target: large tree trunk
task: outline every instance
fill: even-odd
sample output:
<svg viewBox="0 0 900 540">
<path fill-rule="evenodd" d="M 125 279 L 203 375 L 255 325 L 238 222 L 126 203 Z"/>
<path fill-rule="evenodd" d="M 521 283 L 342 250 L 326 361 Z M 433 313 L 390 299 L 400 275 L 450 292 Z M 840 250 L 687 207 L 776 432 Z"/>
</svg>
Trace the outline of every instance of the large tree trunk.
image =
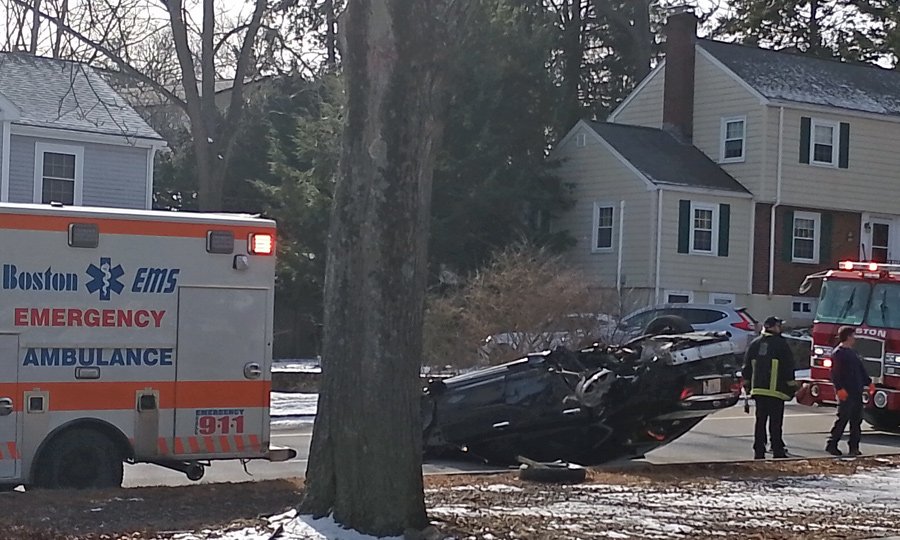
<svg viewBox="0 0 900 540">
<path fill-rule="evenodd" d="M 446 55 L 448 30 L 455 18 L 449 6 L 465 5 L 451 0 L 352 0 L 345 11 L 345 49 L 342 53 L 348 110 L 329 238 L 325 293 L 325 325 L 323 347 L 323 378 L 307 473 L 304 511 L 320 517 L 331 513 L 340 524 L 369 534 L 394 535 L 427 525 L 421 472 L 420 371 L 427 238 L 435 147 L 441 131 L 441 71 L 438 55 Z"/>
</svg>

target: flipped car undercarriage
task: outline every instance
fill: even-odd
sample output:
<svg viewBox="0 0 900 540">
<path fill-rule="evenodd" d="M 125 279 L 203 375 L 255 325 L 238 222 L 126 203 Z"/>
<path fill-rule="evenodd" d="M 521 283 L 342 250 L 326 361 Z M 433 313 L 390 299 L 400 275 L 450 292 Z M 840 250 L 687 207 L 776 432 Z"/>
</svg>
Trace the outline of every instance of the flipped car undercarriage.
<svg viewBox="0 0 900 540">
<path fill-rule="evenodd" d="M 576 352 L 561 348 L 448 379 L 430 381 L 422 398 L 425 454 L 430 456 L 465 455 L 496 464 L 514 464 L 520 456 L 539 461 L 561 460 L 589 466 L 621 458 L 637 458 L 682 436 L 709 414 L 738 403 L 741 383 L 735 374 L 738 368 L 727 333 L 694 333 L 642 337 L 618 348 L 598 344 Z"/>
</svg>

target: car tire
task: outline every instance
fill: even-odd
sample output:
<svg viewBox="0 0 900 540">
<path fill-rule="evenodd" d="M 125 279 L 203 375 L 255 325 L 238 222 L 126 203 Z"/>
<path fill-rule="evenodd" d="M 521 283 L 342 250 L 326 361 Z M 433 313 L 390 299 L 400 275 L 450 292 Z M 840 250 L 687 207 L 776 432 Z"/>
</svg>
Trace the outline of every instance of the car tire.
<svg viewBox="0 0 900 540">
<path fill-rule="evenodd" d="M 35 483 L 37 487 L 48 489 L 96 489 L 120 487 L 123 479 L 123 458 L 113 441 L 100 432 L 90 429 L 72 429 L 61 434 L 54 438 L 42 453 L 36 470 Z"/>
<path fill-rule="evenodd" d="M 536 467 L 527 465 L 523 465 L 519 471 L 519 479 L 523 481 L 542 483 L 572 484 L 584 482 L 586 478 L 586 474 L 587 470 L 583 467 L 571 464 L 561 464 L 551 463 Z"/>
<path fill-rule="evenodd" d="M 644 333 L 648 335 L 680 334 L 689 333 L 694 331 L 693 327 L 684 318 L 672 315 L 668 315 L 655 318 L 649 323 Z"/>
</svg>

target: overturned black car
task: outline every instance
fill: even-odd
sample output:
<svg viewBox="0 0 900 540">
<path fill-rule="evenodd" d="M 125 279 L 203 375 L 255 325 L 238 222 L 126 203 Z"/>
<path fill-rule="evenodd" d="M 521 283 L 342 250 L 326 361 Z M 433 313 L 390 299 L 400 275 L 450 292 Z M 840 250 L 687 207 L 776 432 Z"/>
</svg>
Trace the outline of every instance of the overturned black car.
<svg viewBox="0 0 900 540">
<path fill-rule="evenodd" d="M 422 396 L 425 456 L 465 455 L 496 464 L 514 464 L 520 456 L 539 461 L 563 460 L 589 466 L 620 458 L 637 458 L 682 436 L 709 414 L 736 404 L 740 395 L 738 368 L 727 333 L 693 333 L 644 337 L 618 348 L 598 345 L 576 352 L 562 348 L 448 379 L 430 381 Z"/>
</svg>

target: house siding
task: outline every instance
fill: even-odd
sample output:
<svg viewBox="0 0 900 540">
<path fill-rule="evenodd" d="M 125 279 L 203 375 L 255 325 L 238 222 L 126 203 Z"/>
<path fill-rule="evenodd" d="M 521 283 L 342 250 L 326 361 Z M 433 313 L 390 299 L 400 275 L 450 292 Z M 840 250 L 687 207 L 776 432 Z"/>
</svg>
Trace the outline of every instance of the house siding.
<svg viewBox="0 0 900 540">
<path fill-rule="evenodd" d="M 558 173 L 565 183 L 572 186 L 571 195 L 576 204 L 554 222 L 554 229 L 568 231 L 576 243 L 566 254 L 567 260 L 585 274 L 591 284 L 596 287 L 615 288 L 616 284 L 619 242 L 619 220 L 620 202 L 625 200 L 622 261 L 623 286 L 624 290 L 645 289 L 651 286 L 650 263 L 655 241 L 647 231 L 654 231 L 656 191 L 649 191 L 646 183 L 611 153 L 587 127 L 579 127 L 586 135 L 586 146 L 578 148 L 574 136 L 556 150 L 555 155 L 562 162 Z M 613 249 L 608 252 L 596 253 L 592 251 L 593 233 L 593 207 L 595 202 L 614 206 Z"/>
<path fill-rule="evenodd" d="M 722 163 L 720 166 L 754 194 L 761 193 L 764 183 L 763 166 L 767 158 L 765 141 L 766 131 L 766 111 L 759 99 L 727 73 L 698 51 L 696 58 L 694 110 L 693 144 L 717 163 L 721 161 L 722 123 L 723 118 L 746 116 L 744 149 L 745 161 L 733 163 Z"/>
<path fill-rule="evenodd" d="M 706 303 L 710 293 L 730 293 L 742 298 L 749 294 L 750 248 L 751 237 L 746 232 L 752 230 L 751 216 L 752 206 L 750 199 L 670 191 L 663 191 L 662 242 L 660 264 L 661 270 L 661 293 L 666 290 L 693 291 L 695 302 Z M 681 200 L 718 205 L 730 204 L 730 219 L 728 256 L 687 254 L 678 252 L 679 218 L 679 205 Z"/>
<path fill-rule="evenodd" d="M 773 295 L 800 296 L 798 290 L 805 277 L 810 274 L 836 267 L 838 261 L 844 259 L 856 259 L 858 255 L 859 236 L 861 224 L 861 214 L 853 212 L 826 210 L 818 208 L 787 206 L 779 206 L 776 211 Z M 831 239 L 823 239 L 829 243 L 829 256 L 821 255 L 819 264 L 792 263 L 786 260 L 789 255 L 791 247 L 784 235 L 786 215 L 794 212 L 812 212 L 830 215 L 831 225 Z M 771 205 L 772 204 L 757 204 L 756 215 L 756 222 L 753 229 L 755 236 L 753 274 L 753 294 L 768 294 Z M 817 286 L 805 296 L 816 296 L 818 291 Z"/>
<path fill-rule="evenodd" d="M 149 149 L 141 148 L 28 137 L 12 135 L 10 147 L 10 183 L 9 198 L 10 202 L 28 203 L 34 202 L 34 180 L 35 142 L 60 145 L 79 146 L 84 148 L 83 180 L 83 205 L 125 208 L 146 209 L 147 178 Z"/>
<path fill-rule="evenodd" d="M 616 123 L 656 128 L 662 128 L 663 110 L 663 102 L 665 71 L 665 65 L 661 69 L 651 74 L 651 78 L 643 88 L 634 97 L 630 102 L 621 109 L 611 121 Z"/>
<path fill-rule="evenodd" d="M 836 209 L 848 209 L 888 214 L 899 214 L 897 202 L 900 197 L 900 155 L 896 148 L 896 141 L 900 139 L 900 123 L 844 114 L 827 114 L 797 109 L 785 108 L 782 202 L 791 205 Z M 849 169 L 802 164 L 799 159 L 801 136 L 801 116 L 838 123 L 845 122 L 850 124 L 849 149 Z"/>
</svg>

